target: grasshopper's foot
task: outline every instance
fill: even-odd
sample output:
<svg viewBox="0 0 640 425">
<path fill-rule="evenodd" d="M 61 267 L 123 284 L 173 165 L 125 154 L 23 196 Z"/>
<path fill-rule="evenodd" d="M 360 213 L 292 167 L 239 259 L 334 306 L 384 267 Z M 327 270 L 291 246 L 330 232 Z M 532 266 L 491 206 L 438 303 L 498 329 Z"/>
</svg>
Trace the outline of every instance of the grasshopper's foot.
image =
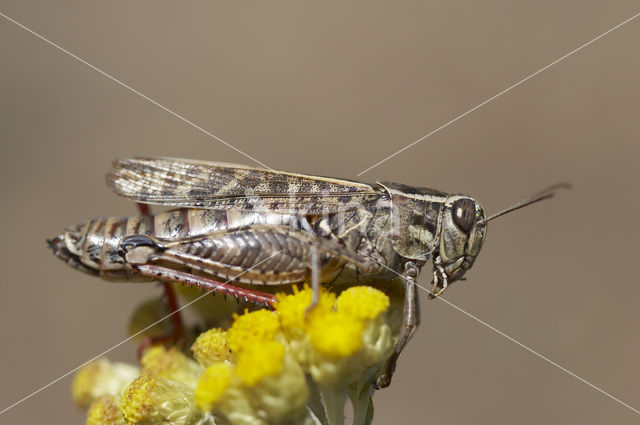
<svg viewBox="0 0 640 425">
<path fill-rule="evenodd" d="M 377 377 L 375 382 L 373 383 L 374 389 L 378 390 L 389 387 L 391 383 L 393 372 L 393 370 L 387 370 L 386 372 L 381 375 Z M 387 368 L 390 369 L 395 369 L 395 363 L 393 363 L 393 367 Z"/>
<path fill-rule="evenodd" d="M 428 299 L 434 299 L 438 297 L 443 294 L 447 286 L 439 287 L 437 283 L 433 283 L 430 292 L 428 296 Z"/>
<path fill-rule="evenodd" d="M 312 298 L 311 304 L 307 307 L 305 311 L 305 315 L 308 316 L 317 306 L 319 302 L 319 298 L 314 295 Z"/>
</svg>

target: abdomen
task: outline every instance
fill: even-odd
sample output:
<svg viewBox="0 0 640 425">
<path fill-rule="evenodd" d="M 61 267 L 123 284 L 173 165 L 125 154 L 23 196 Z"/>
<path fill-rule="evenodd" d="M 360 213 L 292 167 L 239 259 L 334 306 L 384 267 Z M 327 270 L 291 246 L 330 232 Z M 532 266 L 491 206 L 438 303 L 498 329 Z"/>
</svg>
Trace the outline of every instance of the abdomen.
<svg viewBox="0 0 640 425">
<path fill-rule="evenodd" d="M 106 280 L 142 280 L 139 276 L 131 273 L 126 267 L 126 262 L 119 251 L 119 244 L 123 237 L 137 234 L 149 236 L 160 240 L 169 241 L 237 228 L 253 224 L 288 224 L 293 223 L 291 216 L 262 213 L 249 213 L 232 210 L 220 211 L 197 209 L 177 209 L 153 215 L 141 217 L 97 217 L 83 222 L 66 230 L 63 234 L 49 241 L 49 245 L 55 255 L 73 267 L 88 273 L 99 275 Z"/>
</svg>

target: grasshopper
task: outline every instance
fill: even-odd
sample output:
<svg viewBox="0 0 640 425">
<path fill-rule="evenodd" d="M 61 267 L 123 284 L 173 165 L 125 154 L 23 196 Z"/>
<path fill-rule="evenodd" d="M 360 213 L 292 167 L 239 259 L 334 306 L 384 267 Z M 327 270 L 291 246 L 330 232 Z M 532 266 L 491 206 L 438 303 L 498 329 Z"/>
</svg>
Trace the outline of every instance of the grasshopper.
<svg viewBox="0 0 640 425">
<path fill-rule="evenodd" d="M 563 184 L 555 185 L 495 215 L 487 217 L 481 205 L 469 196 L 387 182 L 373 184 L 270 170 L 232 164 L 168 158 L 136 158 L 115 160 L 106 178 L 108 186 L 117 194 L 143 204 L 156 204 L 178 207 L 159 214 L 128 218 L 100 217 L 82 222 L 47 242 L 55 255 L 75 268 L 108 280 L 153 280 L 172 281 L 236 296 L 252 303 L 270 305 L 273 301 L 272 295 L 253 289 L 265 285 L 289 285 L 310 281 L 314 295 L 311 307 L 316 303 L 319 285 L 339 282 L 343 271 L 349 269 L 365 280 L 391 282 L 401 275 L 405 293 L 403 327 L 394 352 L 375 384 L 380 388 L 388 386 L 398 357 L 419 324 L 416 278 L 427 261 L 433 259 L 432 297 L 438 296 L 452 283 L 461 279 L 472 266 L 485 240 L 488 220 L 549 197 Z M 222 284 L 217 280 L 228 280 L 232 285 Z"/>
</svg>

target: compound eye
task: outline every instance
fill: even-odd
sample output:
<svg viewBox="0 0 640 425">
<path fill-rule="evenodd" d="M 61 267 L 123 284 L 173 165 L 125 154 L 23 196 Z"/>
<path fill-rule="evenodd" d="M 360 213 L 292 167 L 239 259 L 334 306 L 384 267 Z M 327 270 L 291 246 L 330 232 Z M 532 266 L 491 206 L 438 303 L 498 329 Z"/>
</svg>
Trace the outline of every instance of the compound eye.
<svg viewBox="0 0 640 425">
<path fill-rule="evenodd" d="M 475 201 L 468 198 L 462 198 L 454 202 L 452 208 L 452 215 L 455 225 L 466 234 L 469 234 L 476 220 Z"/>
</svg>

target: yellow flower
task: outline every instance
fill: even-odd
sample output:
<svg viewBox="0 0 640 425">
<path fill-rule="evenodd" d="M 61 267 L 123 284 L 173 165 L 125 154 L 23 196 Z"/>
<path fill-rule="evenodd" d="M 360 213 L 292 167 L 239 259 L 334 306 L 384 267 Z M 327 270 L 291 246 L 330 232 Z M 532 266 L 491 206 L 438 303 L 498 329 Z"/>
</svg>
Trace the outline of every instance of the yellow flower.
<svg viewBox="0 0 640 425">
<path fill-rule="evenodd" d="M 102 359 L 83 367 L 74 378 L 73 394 L 77 404 L 84 407 L 90 406 L 86 425 L 165 425 L 292 425 L 343 424 L 346 397 L 352 400 L 354 423 L 360 425 L 370 423 L 372 383 L 394 348 L 391 320 L 396 312 L 390 305 L 390 298 L 379 290 L 364 286 L 347 288 L 337 296 L 321 287 L 317 306 L 311 309 L 312 290 L 306 285 L 301 289 L 293 288 L 293 295 L 277 294 L 276 311 L 260 310 L 233 316 L 233 322 L 227 331 L 218 327 L 200 334 L 192 346 L 195 361 L 175 347 L 154 346 L 147 349 L 141 360 L 142 369 Z"/>
<path fill-rule="evenodd" d="M 199 379 L 194 395 L 196 404 L 202 411 L 206 412 L 210 411 L 215 407 L 231 384 L 233 375 L 233 366 L 225 362 L 218 362 L 207 367 Z"/>
<path fill-rule="evenodd" d="M 158 424 L 185 425 L 195 425 L 203 419 L 202 413 L 197 410 L 191 388 L 181 383 L 147 375 L 142 375 L 127 386 L 122 399 L 122 412 L 127 422 L 131 425 L 154 425 Z"/>
<path fill-rule="evenodd" d="M 257 342 L 244 346 L 242 351 L 237 355 L 237 369 L 236 373 L 243 383 L 248 386 L 253 386 L 264 378 L 268 376 L 276 375 L 281 371 L 285 350 L 284 346 L 278 342 L 270 341 L 265 342 Z"/>
<path fill-rule="evenodd" d="M 229 346 L 234 354 L 239 352 L 243 346 L 255 342 L 272 340 L 281 329 L 278 317 L 274 312 L 266 310 L 259 310 L 251 312 L 246 312 L 242 315 L 234 315 L 234 322 L 227 333 Z"/>
<path fill-rule="evenodd" d="M 255 409 L 251 404 L 246 393 L 234 372 L 234 366 L 227 362 L 220 362 L 207 367 L 201 376 L 195 391 L 195 400 L 198 408 L 205 412 L 214 414 L 217 419 L 223 418 L 223 423 L 229 423 L 233 425 L 268 425 L 263 419 L 259 418 Z"/>
<path fill-rule="evenodd" d="M 275 341 L 255 342 L 243 345 L 237 359 L 237 364 L 235 368 L 227 362 L 219 362 L 208 367 L 200 378 L 195 393 L 196 403 L 201 410 L 223 417 L 234 425 L 263 424 L 279 423 L 286 420 L 292 423 L 306 415 L 306 405 L 309 393 L 304 372 L 298 363 L 287 353 L 284 345 Z"/>
<path fill-rule="evenodd" d="M 389 297 L 382 292 L 374 288 L 367 286 L 359 286 L 349 288 L 340 293 L 336 303 L 337 310 L 357 319 L 364 320 L 371 320 L 377 317 L 389 308 L 390 302 Z"/>
<path fill-rule="evenodd" d="M 139 373 L 139 369 L 133 366 L 123 363 L 111 363 L 107 358 L 101 358 L 82 367 L 75 376 L 72 385 L 72 395 L 75 402 L 79 407 L 87 407 L 95 400 L 99 397 L 104 395 L 121 396 L 124 389 L 128 383 L 137 377 Z"/>
<path fill-rule="evenodd" d="M 350 287 L 340 294 L 336 303 L 338 312 L 342 312 L 354 318 L 363 322 L 364 326 L 362 333 L 362 349 L 359 355 L 361 363 L 365 368 L 385 360 L 390 356 L 394 346 L 394 342 L 391 329 L 388 323 L 387 312 L 390 306 L 389 297 L 382 292 L 374 288 L 366 286 Z"/>
<path fill-rule="evenodd" d="M 309 310 L 312 299 L 312 289 L 305 285 L 301 291 L 295 285 L 293 288 L 293 294 L 278 293 L 276 296 L 277 300 L 275 307 L 285 332 L 289 338 L 303 338 L 309 323 L 315 316 L 323 315 L 327 312 L 334 310 L 335 298 L 335 294 L 329 292 L 325 289 L 321 287 L 319 291 L 319 302 L 313 309 Z"/>
<path fill-rule="evenodd" d="M 228 342 L 227 334 L 228 333 L 218 328 L 214 328 L 199 335 L 191 348 L 194 354 L 195 359 L 202 365 L 206 367 L 220 361 L 231 360 L 231 354 Z"/>
<path fill-rule="evenodd" d="M 142 373 L 175 381 L 180 382 L 194 389 L 201 371 L 201 368 L 194 360 L 190 359 L 174 347 L 167 350 L 164 346 L 155 345 L 151 347 L 144 352 L 141 362 L 143 368 Z"/>
<path fill-rule="evenodd" d="M 307 351 L 307 360 L 306 369 L 318 384 L 327 387 L 342 387 L 362 379 L 367 369 L 378 365 L 389 357 L 393 348 L 393 340 L 390 328 L 386 322 L 386 312 L 389 306 L 389 299 L 383 292 L 370 287 L 363 286 L 350 288 L 342 292 L 336 301 L 336 311 L 330 311 L 316 315 L 310 320 L 307 333 L 312 349 Z"/>
<path fill-rule="evenodd" d="M 107 395 L 103 395 L 96 399 L 89 408 L 87 415 L 86 425 L 127 425 L 120 409 L 120 407 L 118 400 L 115 396 Z"/>
<path fill-rule="evenodd" d="M 339 312 L 331 312 L 317 317 L 310 323 L 308 331 L 309 339 L 314 348 L 325 356 L 344 357 L 352 355 L 358 351 L 362 345 L 362 334 L 364 327 L 363 322 L 352 317 L 347 314 Z"/>
<path fill-rule="evenodd" d="M 277 342 L 271 342 L 251 347 L 244 351 L 238 361 L 237 373 L 245 385 L 245 392 L 260 418 L 264 418 L 267 423 L 293 423 L 298 424 L 307 413 L 306 406 L 309 396 L 309 390 L 303 369 L 287 351 L 283 345 Z M 267 367 L 260 361 L 271 364 Z M 253 368 L 254 372 L 246 371 Z"/>
</svg>

